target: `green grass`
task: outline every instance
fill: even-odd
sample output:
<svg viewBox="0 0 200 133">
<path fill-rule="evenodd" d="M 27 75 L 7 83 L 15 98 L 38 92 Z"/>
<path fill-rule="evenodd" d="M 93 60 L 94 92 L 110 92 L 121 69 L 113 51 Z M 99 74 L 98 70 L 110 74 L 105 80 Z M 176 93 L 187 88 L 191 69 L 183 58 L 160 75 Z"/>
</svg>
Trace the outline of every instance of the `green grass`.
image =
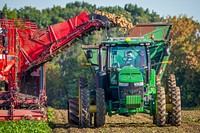
<svg viewBox="0 0 200 133">
<path fill-rule="evenodd" d="M 54 115 L 53 108 L 49 107 L 47 109 L 48 118 L 48 122 L 42 121 L 43 120 L 39 121 L 30 121 L 26 120 L 14 121 L 0 121 L 0 133 L 51 133 L 52 131 L 52 129 L 50 128 L 55 119 Z"/>
<path fill-rule="evenodd" d="M 55 118 L 54 113 L 54 109 L 51 107 L 47 107 L 47 112 L 48 118 L 48 122 L 54 122 Z"/>
<path fill-rule="evenodd" d="M 19 121 L 0 121 L 0 133 L 48 133 L 52 132 L 51 128 L 47 125 L 49 124 L 43 121 L 31 121 L 21 120 Z"/>
<path fill-rule="evenodd" d="M 50 107 L 47 107 L 48 123 L 51 128 L 54 126 L 55 117 L 54 114 L 54 109 Z"/>
<path fill-rule="evenodd" d="M 182 110 L 200 110 L 200 106 L 196 107 L 192 107 L 190 108 L 184 107 L 182 107 Z"/>
</svg>

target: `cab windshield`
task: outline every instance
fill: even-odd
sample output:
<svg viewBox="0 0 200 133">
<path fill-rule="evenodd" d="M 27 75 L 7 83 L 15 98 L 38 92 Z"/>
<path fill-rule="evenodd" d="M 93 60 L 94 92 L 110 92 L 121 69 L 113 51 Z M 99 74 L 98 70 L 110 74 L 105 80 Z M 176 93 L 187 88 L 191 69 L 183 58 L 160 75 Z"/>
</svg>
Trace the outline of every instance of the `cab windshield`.
<svg viewBox="0 0 200 133">
<path fill-rule="evenodd" d="M 145 68 L 143 67 L 147 66 L 147 62 L 145 46 L 137 46 L 127 47 L 123 47 L 119 46 L 121 47 L 110 47 L 110 67 L 115 68 L 123 68 L 125 66 L 132 66 L 138 68 Z"/>
</svg>

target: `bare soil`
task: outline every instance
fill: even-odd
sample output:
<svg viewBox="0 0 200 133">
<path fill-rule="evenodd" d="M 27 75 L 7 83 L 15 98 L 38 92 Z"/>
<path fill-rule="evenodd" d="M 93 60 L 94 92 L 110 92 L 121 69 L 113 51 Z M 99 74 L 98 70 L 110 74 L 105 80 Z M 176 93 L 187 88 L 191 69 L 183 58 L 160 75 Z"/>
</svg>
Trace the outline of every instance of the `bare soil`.
<svg viewBox="0 0 200 133">
<path fill-rule="evenodd" d="M 53 132 L 56 133 L 107 133 L 135 133 L 133 132 L 142 133 L 200 133 L 200 110 L 196 110 L 182 111 L 182 122 L 181 126 L 177 127 L 169 125 L 165 125 L 164 127 L 158 127 L 152 123 L 152 119 L 153 118 L 148 115 L 144 114 L 138 114 L 130 116 L 124 116 L 116 115 L 111 117 L 107 116 L 106 117 L 106 123 L 104 127 L 98 128 L 85 128 L 71 127 L 68 125 L 68 121 L 67 114 L 68 116 L 67 110 L 54 110 L 55 115 L 55 119 L 54 126 L 52 126 Z"/>
</svg>

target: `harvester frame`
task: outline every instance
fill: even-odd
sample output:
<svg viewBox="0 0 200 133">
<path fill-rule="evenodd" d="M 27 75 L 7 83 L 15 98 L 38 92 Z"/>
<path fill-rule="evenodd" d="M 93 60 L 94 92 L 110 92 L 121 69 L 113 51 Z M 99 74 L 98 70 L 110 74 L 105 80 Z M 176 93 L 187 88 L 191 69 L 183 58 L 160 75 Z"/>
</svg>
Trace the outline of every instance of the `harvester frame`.
<svg viewBox="0 0 200 133">
<path fill-rule="evenodd" d="M 0 120 L 16 120 L 27 119 L 36 120 L 47 119 L 46 108 L 47 104 L 46 87 L 46 72 L 45 63 L 52 60 L 52 58 L 56 56 L 60 53 L 64 51 L 72 45 L 76 41 L 80 39 L 85 35 L 95 30 L 99 30 L 108 26 L 108 21 L 106 17 L 100 15 L 94 14 L 89 15 L 85 12 L 84 12 L 75 17 L 60 23 L 51 25 L 43 29 L 39 30 L 35 22 L 32 22 L 20 19 L 0 19 Z"/>
</svg>

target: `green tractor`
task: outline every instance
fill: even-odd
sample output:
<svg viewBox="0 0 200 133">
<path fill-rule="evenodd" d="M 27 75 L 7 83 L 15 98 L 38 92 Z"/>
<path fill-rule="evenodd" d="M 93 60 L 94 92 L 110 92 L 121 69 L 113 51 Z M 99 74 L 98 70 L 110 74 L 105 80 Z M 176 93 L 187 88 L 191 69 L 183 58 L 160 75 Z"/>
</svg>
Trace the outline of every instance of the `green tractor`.
<svg viewBox="0 0 200 133">
<path fill-rule="evenodd" d="M 99 46 L 83 46 L 88 63 L 84 64 L 90 66 L 93 71 L 95 85 L 96 85 L 95 89 L 91 91 L 88 90 L 87 79 L 85 78 L 80 78 L 79 83 L 79 94 L 78 98 L 70 98 L 68 101 L 68 119 L 70 125 L 76 125 L 80 127 L 90 127 L 94 124 L 95 127 L 102 127 L 105 123 L 105 115 L 107 114 L 110 116 L 117 114 L 127 116 L 139 113 L 146 113 L 153 117 L 153 123 L 159 126 L 163 126 L 166 124 L 170 124 L 174 126 L 179 126 L 181 123 L 181 108 L 180 89 L 176 85 L 175 75 L 169 74 L 164 84 L 161 83 L 167 64 L 172 63 L 169 60 L 170 52 L 169 54 L 170 44 L 169 32 L 172 25 L 169 23 L 153 23 L 151 24 L 146 24 L 136 25 L 134 29 L 130 33 L 130 37 L 109 38 L 107 41 L 103 41 Z"/>
</svg>

